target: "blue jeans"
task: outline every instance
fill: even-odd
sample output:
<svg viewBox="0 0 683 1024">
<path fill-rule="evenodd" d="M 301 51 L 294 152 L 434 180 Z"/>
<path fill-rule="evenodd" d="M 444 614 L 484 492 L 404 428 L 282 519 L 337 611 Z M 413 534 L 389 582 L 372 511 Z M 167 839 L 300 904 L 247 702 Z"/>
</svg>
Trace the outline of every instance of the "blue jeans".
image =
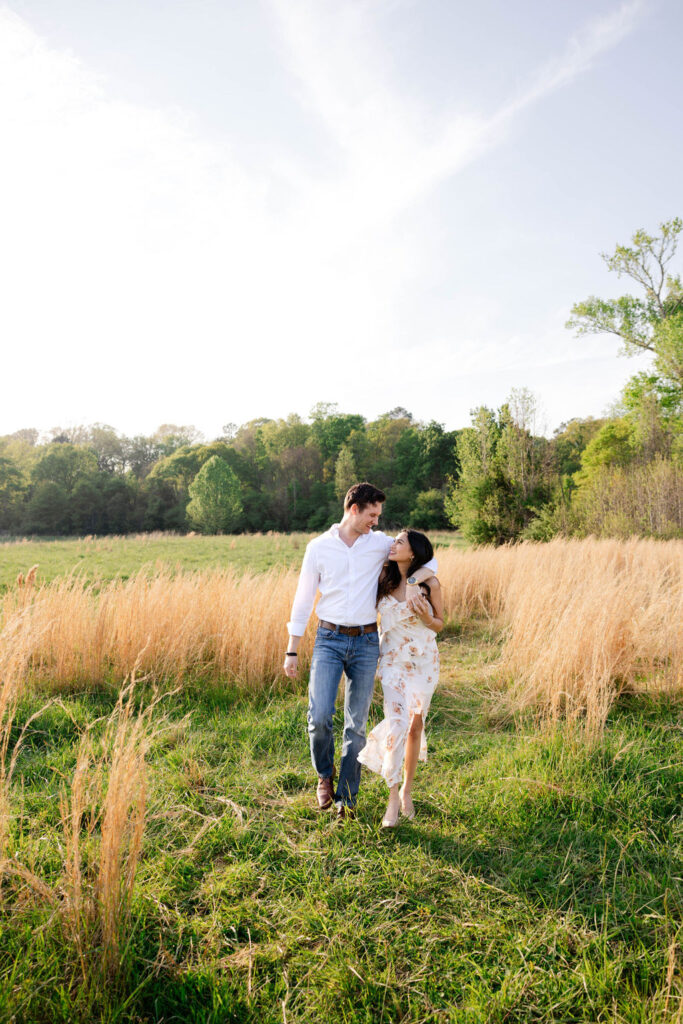
<svg viewBox="0 0 683 1024">
<path fill-rule="evenodd" d="M 313 767 L 320 777 L 327 778 L 332 775 L 334 764 L 333 716 L 338 688 L 343 671 L 347 678 L 344 706 L 344 726 L 341 761 L 335 801 L 351 807 L 355 805 L 360 782 L 361 766 L 356 757 L 366 743 L 366 726 L 373 690 L 379 651 L 378 632 L 350 636 L 319 627 L 317 631 L 312 659 L 309 685 L 308 726 Z"/>
</svg>

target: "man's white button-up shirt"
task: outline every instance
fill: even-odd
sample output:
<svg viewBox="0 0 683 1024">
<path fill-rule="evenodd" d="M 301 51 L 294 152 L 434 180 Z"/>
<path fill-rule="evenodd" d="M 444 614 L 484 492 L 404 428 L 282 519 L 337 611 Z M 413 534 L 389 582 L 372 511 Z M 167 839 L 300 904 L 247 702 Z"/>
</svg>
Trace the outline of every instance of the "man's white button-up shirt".
<svg viewBox="0 0 683 1024">
<path fill-rule="evenodd" d="M 321 595 L 316 611 L 319 618 L 344 626 L 366 625 L 377 621 L 376 598 L 378 578 L 394 539 L 378 530 L 359 536 L 352 546 L 348 546 L 339 535 L 340 524 L 334 524 L 327 532 L 308 543 L 304 557 L 288 629 L 290 636 L 302 636 L 311 613 L 318 589 Z M 437 569 L 436 559 L 426 564 L 436 573 Z"/>
</svg>

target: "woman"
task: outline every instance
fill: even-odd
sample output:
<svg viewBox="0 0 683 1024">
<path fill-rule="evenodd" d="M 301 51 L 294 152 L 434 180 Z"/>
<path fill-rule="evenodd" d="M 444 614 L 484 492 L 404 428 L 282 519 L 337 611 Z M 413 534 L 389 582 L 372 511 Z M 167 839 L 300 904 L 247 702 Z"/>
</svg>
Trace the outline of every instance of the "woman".
<svg viewBox="0 0 683 1024">
<path fill-rule="evenodd" d="M 380 653 L 378 674 L 383 686 L 385 718 L 368 736 L 366 745 L 357 757 L 359 761 L 384 777 L 389 787 L 389 799 L 382 827 L 395 827 L 400 811 L 411 820 L 415 814 L 411 792 L 418 757 L 425 762 L 427 755 L 424 724 L 432 695 L 438 681 L 439 663 L 435 634 L 443 627 L 443 602 L 438 581 L 435 576 L 419 586 L 424 592 L 407 604 L 406 599 L 406 582 L 418 568 L 433 558 L 433 546 L 424 534 L 408 528 L 399 534 L 393 544 L 378 584 L 378 607 L 381 617 Z M 403 769 L 403 787 L 398 788 Z"/>
</svg>

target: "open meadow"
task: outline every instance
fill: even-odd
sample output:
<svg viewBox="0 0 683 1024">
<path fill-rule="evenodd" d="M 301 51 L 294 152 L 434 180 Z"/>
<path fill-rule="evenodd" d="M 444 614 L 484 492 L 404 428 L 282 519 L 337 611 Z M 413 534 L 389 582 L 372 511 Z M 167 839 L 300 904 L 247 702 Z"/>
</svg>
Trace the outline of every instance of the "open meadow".
<svg viewBox="0 0 683 1024">
<path fill-rule="evenodd" d="M 111 536 L 48 540 L 21 538 L 0 541 L 0 591 L 14 585 L 19 574 L 25 574 L 32 566 L 37 565 L 40 582 L 49 582 L 58 577 L 75 574 L 88 581 L 127 579 L 143 570 L 150 576 L 161 569 L 172 572 L 231 567 L 239 571 L 261 572 L 276 567 L 295 567 L 299 565 L 307 543 L 314 534 L 292 533 L 240 534 L 232 536 L 185 535 L 159 532 L 129 536 Z M 466 543 L 457 532 L 436 532 L 432 534 L 435 543 L 445 547 L 465 547 Z"/>
<path fill-rule="evenodd" d="M 306 672 L 313 634 L 305 638 L 302 678 L 292 684 L 279 673 L 288 613 L 307 536 L 188 538 L 161 536 L 0 545 L 0 853 L 2 861 L 0 1020 L 23 1022 L 257 1022 L 353 1024 L 516 1022 L 644 1024 L 683 1021 L 683 542 L 589 540 L 468 550 L 453 536 L 436 537 L 448 622 L 440 640 L 442 674 L 427 724 L 430 762 L 417 768 L 415 820 L 383 833 L 384 783 L 365 773 L 356 821 L 341 826 L 315 810 L 306 732 Z M 378 687 L 369 724 L 383 717 Z"/>
</svg>

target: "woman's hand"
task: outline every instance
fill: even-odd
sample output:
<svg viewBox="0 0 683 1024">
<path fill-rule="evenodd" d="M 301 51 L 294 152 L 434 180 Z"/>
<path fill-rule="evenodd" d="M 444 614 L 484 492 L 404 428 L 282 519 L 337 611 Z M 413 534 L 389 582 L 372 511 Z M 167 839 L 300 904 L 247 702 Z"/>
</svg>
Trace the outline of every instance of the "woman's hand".
<svg viewBox="0 0 683 1024">
<path fill-rule="evenodd" d="M 407 601 L 408 606 L 420 619 L 425 625 L 429 626 L 433 620 L 433 614 L 431 605 L 422 592 Z"/>
</svg>

